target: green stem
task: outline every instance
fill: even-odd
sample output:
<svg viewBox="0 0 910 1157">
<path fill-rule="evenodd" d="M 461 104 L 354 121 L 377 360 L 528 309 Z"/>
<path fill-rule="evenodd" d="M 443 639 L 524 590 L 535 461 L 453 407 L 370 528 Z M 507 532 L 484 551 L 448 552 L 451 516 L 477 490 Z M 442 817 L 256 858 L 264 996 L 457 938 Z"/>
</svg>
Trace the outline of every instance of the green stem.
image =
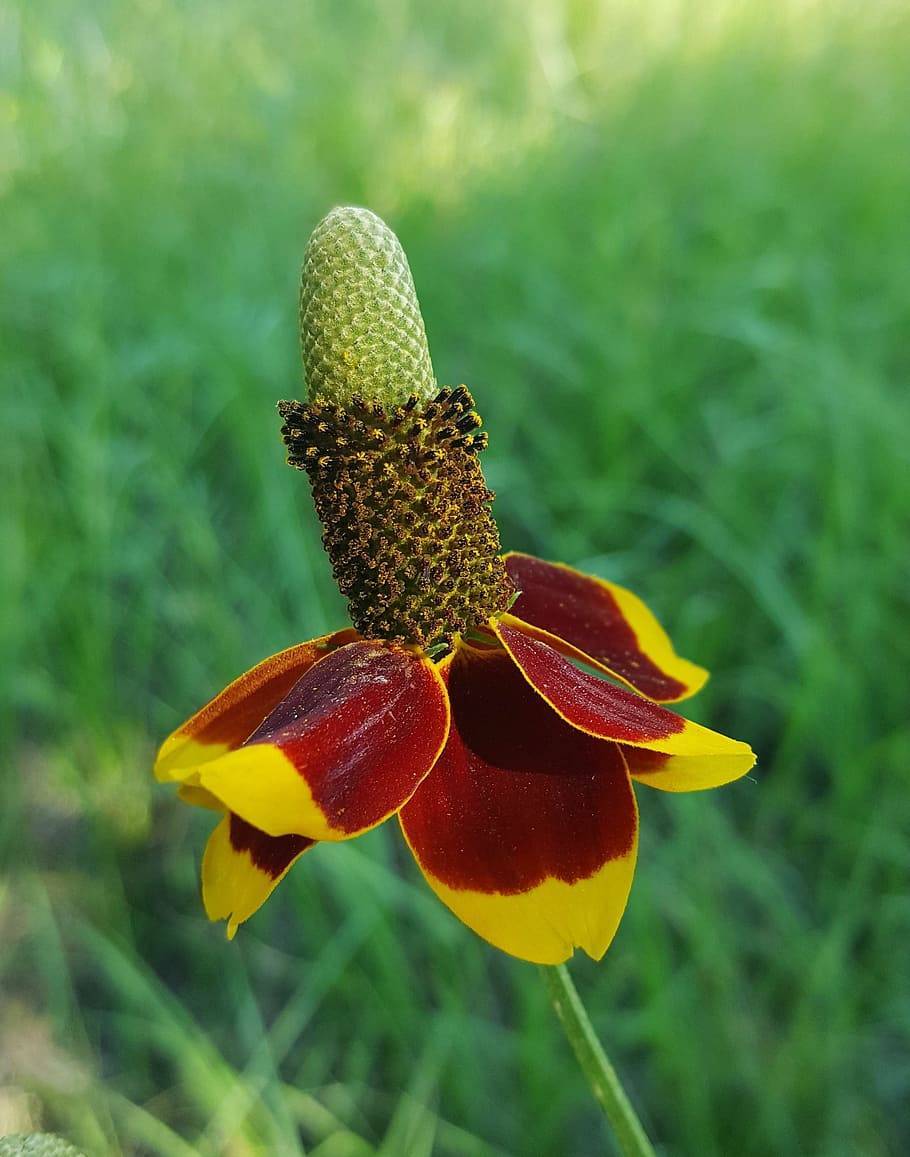
<svg viewBox="0 0 910 1157">
<path fill-rule="evenodd" d="M 565 965 L 543 967 L 541 971 L 553 1006 L 595 1098 L 607 1118 L 620 1152 L 626 1157 L 655 1157 L 655 1153 L 613 1067 L 596 1036 L 584 1007 Z"/>
</svg>

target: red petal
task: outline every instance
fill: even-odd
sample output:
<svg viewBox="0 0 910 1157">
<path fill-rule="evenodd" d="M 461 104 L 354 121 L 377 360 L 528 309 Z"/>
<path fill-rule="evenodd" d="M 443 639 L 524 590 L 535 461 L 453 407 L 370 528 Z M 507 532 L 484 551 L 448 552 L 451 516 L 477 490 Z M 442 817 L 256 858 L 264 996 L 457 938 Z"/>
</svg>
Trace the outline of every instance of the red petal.
<svg viewBox="0 0 910 1157">
<path fill-rule="evenodd" d="M 507 572 L 520 593 L 512 609 L 515 616 L 540 632 L 546 632 L 552 645 L 616 676 L 647 697 L 659 701 L 676 701 L 694 694 L 704 684 L 708 672 L 676 654 L 666 633 L 644 603 L 628 589 L 584 574 L 562 564 L 549 563 L 525 554 L 511 553 L 505 556 Z"/>
<path fill-rule="evenodd" d="M 447 694 L 439 674 L 426 656 L 413 649 L 378 642 L 358 641 L 337 649 L 309 669 L 240 748 L 199 768 L 199 784 L 249 823 L 272 836 L 295 834 L 315 839 L 343 840 L 377 825 L 402 806 L 434 764 L 446 738 L 449 719 Z"/>
<path fill-rule="evenodd" d="M 617 745 L 600 742 L 567 725 L 534 693 L 506 653 L 461 650 L 446 671 L 454 721 L 448 743 L 434 770 L 399 814 L 404 833 L 431 887 L 464 922 L 499 948 L 525 959 L 549 963 L 565 960 L 577 944 L 598 959 L 607 948 L 622 914 L 631 882 L 637 842 L 637 812 L 625 765 Z"/>
<path fill-rule="evenodd" d="M 247 919 L 262 905 L 296 860 L 313 845 L 314 841 L 296 835 L 271 837 L 248 824 L 235 814 L 225 816 L 210 836 L 203 859 L 202 874 L 203 899 L 207 915 L 211 920 L 226 919 L 228 923 L 228 937 L 232 938 L 238 925 Z"/>
<path fill-rule="evenodd" d="M 254 730 L 308 669 L 334 649 L 359 638 L 357 632 L 350 628 L 296 645 L 264 660 L 239 677 L 175 731 L 163 744 L 155 764 L 155 774 L 159 780 L 185 781 L 199 765 L 238 747 Z"/>
<path fill-rule="evenodd" d="M 612 740 L 672 757 L 672 764 L 661 759 L 662 774 L 658 777 L 653 759 L 638 760 L 630 747 L 630 771 L 652 777 L 645 781 L 668 790 L 689 790 L 717 786 L 743 775 L 756 763 L 749 745 L 726 737 L 685 719 L 647 699 L 585 671 L 580 670 L 553 647 L 539 639 L 528 637 L 521 622 L 505 614 L 494 625 L 495 632 L 529 683 L 566 722 L 597 738 Z"/>
</svg>

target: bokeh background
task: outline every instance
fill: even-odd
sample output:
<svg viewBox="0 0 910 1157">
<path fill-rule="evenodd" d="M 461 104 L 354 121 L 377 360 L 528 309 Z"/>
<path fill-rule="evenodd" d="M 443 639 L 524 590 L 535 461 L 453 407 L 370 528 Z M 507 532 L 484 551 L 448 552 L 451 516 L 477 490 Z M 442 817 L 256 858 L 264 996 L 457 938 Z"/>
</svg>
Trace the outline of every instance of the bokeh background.
<svg viewBox="0 0 910 1157">
<path fill-rule="evenodd" d="M 605 962 L 573 961 L 573 975 L 663 1155 L 883 1155 L 910 1150 L 910 1096 L 908 610 L 910 290 L 910 9 L 902 2 L 502 0 L 259 3 L 249 0 L 7 0 L 0 9 L 0 379 L 2 394 L 0 753 L 0 1130 L 54 1127 L 95 1155 L 397 1157 L 584 1157 L 609 1150 L 605 1133 L 548 1007 L 535 969 L 489 950 L 432 898 L 392 828 L 311 854 L 232 944 L 201 915 L 196 874 L 209 823 L 150 781 L 155 744 L 213 691 L 264 655 L 344 622 L 303 478 L 284 467 L 274 400 L 302 392 L 295 323 L 297 270 L 309 229 L 335 203 L 368 204 L 398 231 L 412 263 L 440 380 L 472 386 L 492 436 L 485 462 L 505 543 L 630 584 L 660 613 L 683 652 L 716 672 L 692 715 L 752 743 L 761 756 L 755 775 L 721 792 L 675 798 L 641 789 L 642 849 L 631 905 Z"/>
</svg>

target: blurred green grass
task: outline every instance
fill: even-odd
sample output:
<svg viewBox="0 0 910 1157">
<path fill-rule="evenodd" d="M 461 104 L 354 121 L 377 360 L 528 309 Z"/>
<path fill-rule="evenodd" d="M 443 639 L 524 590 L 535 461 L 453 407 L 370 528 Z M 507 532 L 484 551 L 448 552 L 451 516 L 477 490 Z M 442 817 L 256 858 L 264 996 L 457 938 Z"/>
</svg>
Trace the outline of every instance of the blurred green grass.
<svg viewBox="0 0 910 1157">
<path fill-rule="evenodd" d="M 692 713 L 752 743 L 762 758 L 755 776 L 719 793 L 671 799 L 641 790 L 643 845 L 631 906 L 606 961 L 572 965 L 598 1026 L 664 1154 L 894 1155 L 909 1150 L 910 1002 L 902 956 L 909 930 L 908 633 L 910 230 L 910 14 L 904 4 L 503 2 L 257 5 L 248 0 L 45 0 L 0 8 L 0 369 L 2 424 L 0 745 L 5 769 L 0 827 L 0 1110 L 39 1117 L 95 1154 L 586 1155 L 607 1145 L 532 968 L 494 954 L 436 904 L 390 830 L 311 856 L 232 945 L 202 918 L 195 877 L 207 825 L 149 782 L 155 742 L 212 692 L 263 655 L 343 621 L 304 482 L 284 467 L 273 401 L 300 391 L 295 325 L 297 267 L 309 229 L 332 203 L 365 203 L 390 220 L 411 258 L 440 380 L 472 386 L 492 436 L 486 464 L 505 544 L 577 564 L 633 586 L 663 615 L 682 651 L 715 671 Z"/>
</svg>

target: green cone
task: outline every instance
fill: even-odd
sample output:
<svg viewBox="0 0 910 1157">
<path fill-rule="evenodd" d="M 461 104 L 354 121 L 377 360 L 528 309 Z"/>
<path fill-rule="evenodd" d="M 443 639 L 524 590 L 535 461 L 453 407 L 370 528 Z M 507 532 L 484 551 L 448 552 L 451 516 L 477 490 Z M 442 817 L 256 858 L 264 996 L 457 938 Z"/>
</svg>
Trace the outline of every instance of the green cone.
<svg viewBox="0 0 910 1157">
<path fill-rule="evenodd" d="M 334 209 L 314 229 L 305 251 L 300 292 L 300 326 L 302 353 L 310 400 L 346 405 L 355 395 L 389 409 L 404 402 L 411 393 L 428 402 L 437 391 L 426 335 L 408 262 L 398 239 L 379 217 L 364 208 L 342 207 Z"/>
</svg>

